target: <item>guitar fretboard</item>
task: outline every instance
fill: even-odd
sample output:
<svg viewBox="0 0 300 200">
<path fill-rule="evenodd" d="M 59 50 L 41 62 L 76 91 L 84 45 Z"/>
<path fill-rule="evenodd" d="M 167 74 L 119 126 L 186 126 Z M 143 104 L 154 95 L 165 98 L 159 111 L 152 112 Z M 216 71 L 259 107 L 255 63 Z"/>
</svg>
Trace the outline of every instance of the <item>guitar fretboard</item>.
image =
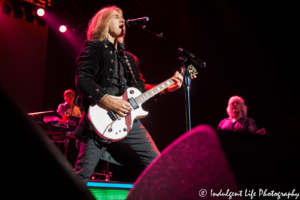
<svg viewBox="0 0 300 200">
<path fill-rule="evenodd" d="M 145 92 L 135 98 L 135 100 L 138 104 L 142 104 L 143 103 L 157 94 L 168 87 L 174 83 L 175 82 L 171 79 L 169 79 L 160 84 Z"/>
</svg>

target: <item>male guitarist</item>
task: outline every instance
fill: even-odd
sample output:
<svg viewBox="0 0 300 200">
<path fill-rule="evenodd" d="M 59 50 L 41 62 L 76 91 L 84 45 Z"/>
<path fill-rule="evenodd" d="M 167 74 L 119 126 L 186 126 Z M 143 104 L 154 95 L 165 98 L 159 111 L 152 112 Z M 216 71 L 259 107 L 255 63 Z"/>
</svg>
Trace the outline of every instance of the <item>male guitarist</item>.
<svg viewBox="0 0 300 200">
<path fill-rule="evenodd" d="M 222 120 L 219 124 L 217 128 L 219 130 L 224 130 L 242 132 L 256 133 L 257 131 L 257 127 L 255 121 L 251 118 L 247 117 L 247 106 L 246 106 L 244 101 L 242 97 L 237 96 L 233 96 L 228 100 L 228 105 L 226 110 L 229 117 Z"/>
<path fill-rule="evenodd" d="M 134 87 L 143 92 L 155 87 L 152 85 L 145 84 L 141 74 L 138 69 L 139 65 L 138 59 L 130 53 L 125 51 L 124 39 L 125 33 L 125 23 L 121 9 L 115 6 L 108 6 L 98 11 L 90 21 L 87 32 L 87 40 L 82 51 L 77 60 L 78 68 L 76 72 L 76 86 L 81 97 L 81 101 L 82 117 L 76 130 L 75 135 L 78 139 L 79 153 L 75 167 L 75 171 L 86 184 L 88 182 L 95 169 L 100 159 L 109 160 L 110 157 L 105 155 L 110 149 L 112 144 L 119 146 L 137 158 L 144 168 L 152 162 L 160 153 L 151 137 L 139 120 L 135 120 L 130 131 L 126 137 L 119 141 L 111 143 L 104 140 L 99 137 L 94 130 L 94 128 L 88 118 L 88 112 L 89 106 L 98 105 L 104 105 L 115 112 L 120 117 L 124 117 L 131 112 L 132 108 L 131 104 L 125 100 L 115 98 L 110 96 L 119 96 L 123 94 L 128 87 Z M 160 93 L 163 94 L 166 92 L 172 92 L 180 88 L 182 84 L 183 78 L 177 71 L 171 79 L 175 82 Z"/>
</svg>

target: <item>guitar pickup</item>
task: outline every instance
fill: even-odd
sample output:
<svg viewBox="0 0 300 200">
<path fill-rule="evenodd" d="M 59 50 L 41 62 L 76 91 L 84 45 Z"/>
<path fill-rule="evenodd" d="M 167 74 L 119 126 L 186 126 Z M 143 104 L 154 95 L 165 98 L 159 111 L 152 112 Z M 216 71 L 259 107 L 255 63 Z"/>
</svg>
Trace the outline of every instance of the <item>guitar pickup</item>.
<svg viewBox="0 0 300 200">
<path fill-rule="evenodd" d="M 111 110 L 112 111 L 107 112 L 107 113 L 112 120 L 113 121 L 117 120 L 118 118 L 118 117 L 115 112 Z"/>
<path fill-rule="evenodd" d="M 134 110 L 137 110 L 135 109 L 139 108 L 139 106 L 136 102 L 133 97 L 130 97 L 128 100 Z"/>
</svg>

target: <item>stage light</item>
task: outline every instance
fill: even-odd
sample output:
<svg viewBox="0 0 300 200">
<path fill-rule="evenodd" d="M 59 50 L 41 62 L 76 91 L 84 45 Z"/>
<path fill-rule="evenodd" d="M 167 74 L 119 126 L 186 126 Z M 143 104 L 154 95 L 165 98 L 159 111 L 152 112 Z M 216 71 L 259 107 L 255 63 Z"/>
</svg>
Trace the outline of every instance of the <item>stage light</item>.
<svg viewBox="0 0 300 200">
<path fill-rule="evenodd" d="M 61 25 L 59 28 L 59 31 L 63 33 L 66 32 L 67 28 L 65 25 Z"/>
<path fill-rule="evenodd" d="M 1 12 L 7 15 L 9 15 L 12 9 L 10 4 L 9 1 L 4 1 L 2 5 L 2 11 Z"/>
<path fill-rule="evenodd" d="M 41 17 L 44 16 L 45 12 L 44 9 L 40 8 L 37 10 L 37 15 Z"/>
<path fill-rule="evenodd" d="M 46 24 L 44 17 L 43 17 L 45 13 L 45 10 L 42 8 L 38 8 L 36 11 L 36 15 L 37 13 L 36 19 L 38 23 L 38 25 L 43 26 L 47 25 Z"/>
</svg>

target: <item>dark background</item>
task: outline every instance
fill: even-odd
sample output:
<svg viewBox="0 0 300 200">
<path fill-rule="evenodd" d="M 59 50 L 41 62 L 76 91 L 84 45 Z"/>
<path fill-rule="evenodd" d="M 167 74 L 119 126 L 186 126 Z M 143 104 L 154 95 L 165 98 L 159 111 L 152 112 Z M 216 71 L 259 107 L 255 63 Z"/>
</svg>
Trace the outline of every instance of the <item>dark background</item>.
<svg viewBox="0 0 300 200">
<path fill-rule="evenodd" d="M 227 117 L 226 108 L 229 98 L 234 95 L 242 96 L 248 108 L 248 116 L 256 121 L 258 129 L 265 128 L 268 135 L 292 138 L 299 138 L 299 131 L 298 126 L 300 122 L 298 71 L 298 51 L 296 32 L 299 17 L 295 5 L 285 2 L 263 1 L 250 1 L 224 0 L 200 1 L 182 0 L 148 1 L 144 0 L 134 1 L 117 0 L 97 1 L 88 0 L 84 1 L 72 1 L 52 1 L 53 7 L 48 9 L 48 25 L 42 29 L 48 32 L 43 36 L 47 43 L 47 48 L 40 47 L 38 40 L 33 38 L 31 44 L 23 44 L 22 41 L 27 41 L 33 25 L 26 25 L 27 31 L 18 32 L 19 36 L 12 36 L 8 30 L 9 22 L 16 20 L 23 26 L 22 20 L 8 17 L 1 13 L 2 21 L 8 22 L 0 24 L 1 38 L 1 85 L 29 112 L 56 110 L 58 105 L 63 102 L 63 92 L 67 89 L 75 89 L 74 74 L 77 66 L 75 62 L 85 40 L 85 31 L 89 20 L 97 10 L 109 4 L 118 6 L 123 9 L 125 19 L 131 19 L 145 16 L 149 16 L 150 20 L 145 26 L 157 33 L 163 32 L 164 37 L 178 46 L 186 49 L 208 64 L 205 69 L 195 65 L 199 73 L 197 78 L 192 81 L 191 90 L 191 120 L 192 127 L 202 124 L 208 124 L 215 128 L 222 119 Z M 180 69 L 179 53 L 161 40 L 137 27 L 129 27 L 125 39 L 127 50 L 137 56 L 140 62 L 140 69 L 147 83 L 159 83 L 169 78 Z M 148 116 L 141 120 L 152 136 L 157 146 L 160 151 L 186 132 L 186 124 L 184 88 L 166 95 L 157 101 L 150 100 L 143 105 L 144 110 L 150 111 Z M 58 32 L 58 27 L 61 23 L 68 24 L 68 30 L 65 34 Z M 42 54 L 43 61 L 33 64 Z M 16 50 L 7 54 L 7 48 Z M 29 55 L 31 51 L 36 51 L 36 55 Z M 26 56 L 32 56 L 32 60 L 26 60 Z"/>
</svg>

